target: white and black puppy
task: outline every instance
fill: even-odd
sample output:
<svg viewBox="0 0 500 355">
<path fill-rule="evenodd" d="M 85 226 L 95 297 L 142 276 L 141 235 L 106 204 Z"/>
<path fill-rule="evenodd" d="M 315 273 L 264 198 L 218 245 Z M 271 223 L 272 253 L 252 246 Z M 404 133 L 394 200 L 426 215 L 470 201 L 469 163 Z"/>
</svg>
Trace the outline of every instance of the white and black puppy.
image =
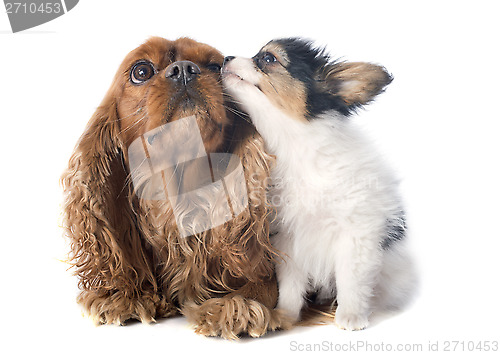
<svg viewBox="0 0 500 355">
<path fill-rule="evenodd" d="M 272 172 L 273 184 L 270 199 L 277 209 L 278 234 L 274 238 L 274 246 L 285 255 L 285 261 L 277 265 L 279 288 L 279 307 L 298 321 L 307 293 L 316 291 L 320 299 L 336 299 L 337 305 L 335 320 L 339 327 L 351 330 L 364 329 L 368 324 L 368 318 L 376 308 L 400 308 L 412 292 L 415 281 L 413 268 L 405 246 L 405 218 L 397 188 L 397 181 L 370 143 L 347 117 L 357 108 L 368 103 L 391 82 L 392 78 L 382 66 L 366 63 L 335 62 L 321 49 L 315 48 L 310 42 L 295 38 L 272 40 L 252 58 L 226 57 L 223 69 L 223 82 L 226 90 L 248 114 L 265 141 L 269 152 L 276 156 L 276 165 Z"/>
</svg>

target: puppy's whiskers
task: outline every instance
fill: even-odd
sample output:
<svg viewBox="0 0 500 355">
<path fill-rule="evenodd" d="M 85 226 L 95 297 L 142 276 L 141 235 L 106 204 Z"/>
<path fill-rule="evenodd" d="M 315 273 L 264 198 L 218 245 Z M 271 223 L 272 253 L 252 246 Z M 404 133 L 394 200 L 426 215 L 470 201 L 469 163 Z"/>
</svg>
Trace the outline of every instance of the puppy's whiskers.
<svg viewBox="0 0 500 355">
<path fill-rule="evenodd" d="M 228 85 L 226 81 L 224 84 L 224 89 L 230 89 L 234 86 L 239 84 L 239 80 L 238 82 L 235 82 L 229 85 Z M 240 81 L 244 80 L 240 78 Z"/>
<path fill-rule="evenodd" d="M 227 102 L 228 101 L 229 101 L 233 103 L 242 104 L 241 101 L 237 100 L 235 97 L 228 93 L 224 91 L 223 94 L 224 97 L 228 98 Z"/>
<path fill-rule="evenodd" d="M 269 81 L 269 83 L 274 90 L 275 90 L 276 94 L 278 94 L 278 91 L 271 81 Z"/>
</svg>

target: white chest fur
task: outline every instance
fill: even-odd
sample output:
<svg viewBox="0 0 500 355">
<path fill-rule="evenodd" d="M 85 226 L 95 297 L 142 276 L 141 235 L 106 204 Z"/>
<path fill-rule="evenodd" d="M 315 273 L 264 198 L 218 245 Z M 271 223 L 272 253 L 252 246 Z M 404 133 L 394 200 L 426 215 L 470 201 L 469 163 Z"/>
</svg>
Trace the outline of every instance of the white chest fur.
<svg viewBox="0 0 500 355">
<path fill-rule="evenodd" d="M 380 247 L 383 239 L 387 236 L 387 222 L 396 219 L 401 215 L 401 205 L 397 191 L 397 182 L 373 148 L 371 142 L 364 137 L 348 119 L 334 112 L 328 113 L 309 122 L 299 121 L 289 117 L 276 108 L 262 108 L 252 113 L 252 120 L 265 140 L 270 152 L 276 155 L 277 162 L 272 174 L 274 185 L 269 198 L 277 210 L 277 225 L 278 233 L 274 238 L 273 244 L 287 256 L 286 261 L 277 266 L 280 293 L 279 306 L 297 319 L 306 292 L 316 290 L 323 298 L 336 297 L 339 305 L 336 315 L 338 325 L 352 329 L 364 328 L 374 304 L 373 299 L 382 294 L 387 298 L 379 302 L 392 306 L 400 302 L 413 279 L 406 274 L 400 279 L 386 279 L 384 275 L 391 274 L 391 269 L 406 270 L 407 264 L 402 263 L 403 248 L 386 252 Z M 397 296 L 389 300 L 385 290 L 390 287 Z"/>
</svg>

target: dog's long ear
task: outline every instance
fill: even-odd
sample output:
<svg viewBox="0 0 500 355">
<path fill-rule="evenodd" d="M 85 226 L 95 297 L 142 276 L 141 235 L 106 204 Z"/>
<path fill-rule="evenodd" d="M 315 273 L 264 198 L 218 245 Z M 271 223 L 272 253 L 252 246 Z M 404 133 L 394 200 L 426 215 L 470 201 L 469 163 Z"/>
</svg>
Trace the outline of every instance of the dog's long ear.
<svg viewBox="0 0 500 355">
<path fill-rule="evenodd" d="M 229 273 L 231 277 L 244 278 L 255 283 L 262 283 L 264 279 L 268 279 L 273 273 L 273 259 L 277 254 L 271 244 L 269 237 L 269 223 L 267 217 L 270 212 L 270 207 L 267 201 L 266 190 L 269 186 L 269 173 L 274 159 L 264 149 L 264 141 L 252 125 L 241 118 L 234 118 L 233 125 L 226 131 L 228 144 L 227 151 L 239 157 L 243 169 L 248 197 L 248 207 L 223 228 L 212 228 L 212 236 L 218 243 L 218 250 L 213 250 L 212 254 L 220 253 L 219 257 L 223 264 L 224 274 Z M 230 193 L 234 196 L 238 196 L 239 191 Z"/>
<path fill-rule="evenodd" d="M 76 274 L 80 277 L 79 286 L 84 291 L 79 298 L 86 308 L 97 307 L 91 303 L 118 291 L 131 296 L 139 291 L 143 281 L 148 280 L 154 284 L 150 266 L 147 265 L 141 238 L 129 200 L 131 192 L 127 177 L 128 173 L 122 162 L 122 144 L 118 138 L 120 129 L 115 98 L 119 89 L 115 82 L 92 117 L 78 142 L 70 159 L 68 168 L 61 178 L 64 191 L 64 226 L 71 245 L 70 261 L 76 269 Z"/>
<path fill-rule="evenodd" d="M 333 95 L 341 98 L 347 106 L 351 109 L 367 104 L 383 91 L 386 86 L 393 80 L 392 76 L 387 72 L 385 68 L 374 64 L 362 62 L 337 62 L 339 63 L 330 64 L 319 73 L 319 82 L 322 83 L 324 90 Z"/>
</svg>

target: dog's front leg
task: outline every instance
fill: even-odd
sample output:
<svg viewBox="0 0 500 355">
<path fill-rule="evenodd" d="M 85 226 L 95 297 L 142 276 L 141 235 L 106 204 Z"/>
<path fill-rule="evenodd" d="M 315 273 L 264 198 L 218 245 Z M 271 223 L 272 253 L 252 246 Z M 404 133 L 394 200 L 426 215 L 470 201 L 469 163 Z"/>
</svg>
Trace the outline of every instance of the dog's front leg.
<svg viewBox="0 0 500 355">
<path fill-rule="evenodd" d="M 221 336 L 227 339 L 236 339 L 239 335 L 247 334 L 253 337 L 259 337 L 270 331 L 289 328 L 291 324 L 290 319 L 274 308 L 277 297 L 277 286 L 275 276 L 259 283 L 249 282 L 237 290 L 219 298 L 211 298 L 200 304 L 191 301 L 186 303 L 182 308 L 182 312 L 189 320 L 195 324 L 195 331 L 200 334 L 208 336 Z"/>
</svg>

